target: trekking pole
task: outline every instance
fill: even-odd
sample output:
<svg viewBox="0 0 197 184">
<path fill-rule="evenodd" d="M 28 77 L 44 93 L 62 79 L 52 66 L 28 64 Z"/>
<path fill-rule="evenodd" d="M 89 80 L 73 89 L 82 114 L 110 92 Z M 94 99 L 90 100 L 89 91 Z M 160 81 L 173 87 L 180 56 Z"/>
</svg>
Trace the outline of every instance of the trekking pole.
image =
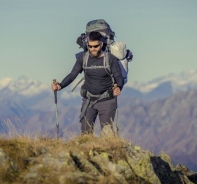
<svg viewBox="0 0 197 184">
<path fill-rule="evenodd" d="M 54 90 L 54 98 L 55 102 L 56 116 L 56 120 L 57 134 L 57 139 L 59 139 L 59 127 L 58 114 L 57 100 L 57 90 Z M 53 83 L 56 83 L 56 79 L 53 79 Z"/>
<path fill-rule="evenodd" d="M 117 137 L 119 137 L 119 132 L 118 119 L 118 107 L 117 96 L 115 97 L 117 106 L 116 111 L 116 127 Z"/>
<path fill-rule="evenodd" d="M 117 105 L 116 110 L 115 116 L 116 126 L 116 132 L 118 138 L 119 136 L 119 132 L 118 119 L 118 105 L 117 96 L 115 96 L 116 104 Z M 117 84 L 114 84 L 114 88 L 118 87 L 117 86 Z"/>
</svg>

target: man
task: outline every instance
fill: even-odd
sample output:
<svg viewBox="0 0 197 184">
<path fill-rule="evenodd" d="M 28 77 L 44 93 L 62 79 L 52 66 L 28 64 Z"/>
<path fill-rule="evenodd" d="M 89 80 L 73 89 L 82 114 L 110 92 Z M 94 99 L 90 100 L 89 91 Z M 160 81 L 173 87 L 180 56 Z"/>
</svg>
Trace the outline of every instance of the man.
<svg viewBox="0 0 197 184">
<path fill-rule="evenodd" d="M 88 37 L 87 44 L 88 42 L 88 51 L 87 64 L 88 65 L 84 66 L 84 54 L 81 54 L 78 58 L 70 74 L 65 77 L 61 83 L 56 82 L 52 84 L 52 90 L 60 90 L 66 87 L 76 78 L 78 74 L 84 71 L 85 78 L 85 82 L 82 86 L 82 91 L 83 101 L 80 118 L 81 126 L 81 130 L 82 134 L 86 134 L 93 133 L 94 128 L 94 124 L 97 116 L 99 113 L 99 118 L 101 126 L 101 131 L 105 125 L 111 125 L 112 129 L 112 123 L 114 119 L 117 106 L 116 96 L 120 95 L 123 84 L 123 79 L 119 65 L 118 60 L 116 57 L 109 53 L 109 61 L 111 73 L 113 74 L 113 78 L 104 65 L 104 53 L 102 50 L 103 47 L 102 36 L 99 32 L 91 32 Z M 114 86 L 113 80 L 116 84 Z"/>
</svg>

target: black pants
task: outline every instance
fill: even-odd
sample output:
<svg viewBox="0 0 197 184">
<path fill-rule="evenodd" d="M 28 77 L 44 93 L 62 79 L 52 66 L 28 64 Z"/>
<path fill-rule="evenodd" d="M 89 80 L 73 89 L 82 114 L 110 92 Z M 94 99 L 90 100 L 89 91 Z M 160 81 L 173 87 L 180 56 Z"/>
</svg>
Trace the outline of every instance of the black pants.
<svg viewBox="0 0 197 184">
<path fill-rule="evenodd" d="M 94 125 L 97 115 L 99 115 L 99 118 L 101 126 L 101 130 L 106 125 L 112 125 L 112 123 L 114 120 L 115 115 L 117 106 L 117 102 L 116 98 L 112 98 L 114 99 L 104 100 L 106 101 L 97 102 L 92 108 L 88 108 L 84 117 L 81 121 L 81 130 L 82 134 L 84 134 L 93 133 L 94 129 Z M 85 103 L 86 99 L 83 99 L 83 101 L 82 108 Z"/>
</svg>

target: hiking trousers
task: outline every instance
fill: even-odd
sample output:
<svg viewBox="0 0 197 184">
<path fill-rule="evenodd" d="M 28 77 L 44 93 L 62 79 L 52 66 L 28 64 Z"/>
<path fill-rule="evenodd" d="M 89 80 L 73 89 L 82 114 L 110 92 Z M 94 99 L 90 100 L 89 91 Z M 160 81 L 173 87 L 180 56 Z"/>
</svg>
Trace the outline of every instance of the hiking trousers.
<svg viewBox="0 0 197 184">
<path fill-rule="evenodd" d="M 94 124 L 96 120 L 97 114 L 99 117 L 100 124 L 101 126 L 101 131 L 105 125 L 111 125 L 111 127 L 114 120 L 114 119 L 117 107 L 117 102 L 116 98 L 112 98 L 114 99 L 105 100 L 105 101 L 98 102 L 91 107 L 92 108 L 87 108 L 84 118 L 81 121 L 81 132 L 82 134 L 86 134 L 93 133 L 94 131 Z M 85 103 L 86 101 L 87 100 L 83 98 L 82 108 Z"/>
</svg>

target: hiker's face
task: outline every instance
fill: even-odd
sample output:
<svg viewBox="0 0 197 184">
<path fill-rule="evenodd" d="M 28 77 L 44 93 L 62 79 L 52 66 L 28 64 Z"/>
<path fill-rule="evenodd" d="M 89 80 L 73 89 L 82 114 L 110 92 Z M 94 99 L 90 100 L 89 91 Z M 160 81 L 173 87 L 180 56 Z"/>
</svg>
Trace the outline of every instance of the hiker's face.
<svg viewBox="0 0 197 184">
<path fill-rule="evenodd" d="M 89 51 L 91 55 L 95 57 L 99 56 L 101 52 L 102 46 L 103 45 L 102 42 L 98 41 L 89 41 L 88 44 Z"/>
</svg>

